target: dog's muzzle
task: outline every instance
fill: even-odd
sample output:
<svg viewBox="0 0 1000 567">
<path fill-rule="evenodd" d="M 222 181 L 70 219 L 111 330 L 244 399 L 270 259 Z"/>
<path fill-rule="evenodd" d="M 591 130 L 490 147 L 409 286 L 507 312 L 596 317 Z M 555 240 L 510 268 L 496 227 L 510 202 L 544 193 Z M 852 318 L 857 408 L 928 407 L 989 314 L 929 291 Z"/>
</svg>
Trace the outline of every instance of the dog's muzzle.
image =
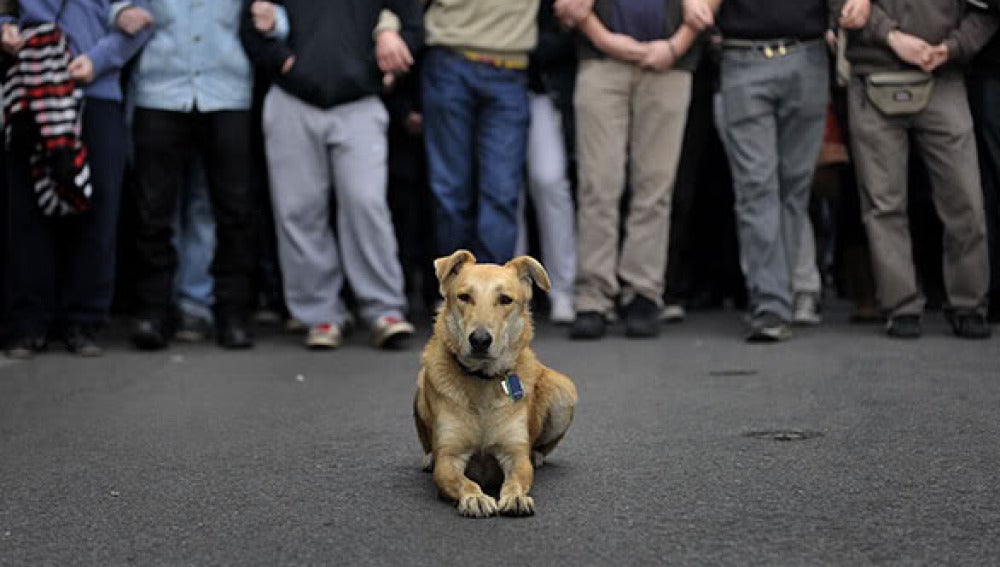
<svg viewBox="0 0 1000 567">
<path fill-rule="evenodd" d="M 487 356 L 493 339 L 490 332 L 483 328 L 477 328 L 469 335 L 468 339 L 473 355 L 479 357 L 483 357 Z"/>
</svg>

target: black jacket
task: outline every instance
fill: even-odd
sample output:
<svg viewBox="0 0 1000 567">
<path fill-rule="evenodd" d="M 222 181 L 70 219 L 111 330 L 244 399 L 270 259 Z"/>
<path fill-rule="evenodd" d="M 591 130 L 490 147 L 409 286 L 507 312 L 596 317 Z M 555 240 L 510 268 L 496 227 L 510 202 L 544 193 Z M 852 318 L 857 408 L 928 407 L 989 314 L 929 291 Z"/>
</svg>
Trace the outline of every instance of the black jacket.
<svg viewBox="0 0 1000 567">
<path fill-rule="evenodd" d="M 402 21 L 401 35 L 415 57 L 423 44 L 422 10 L 416 0 L 277 0 L 277 4 L 285 5 L 290 25 L 290 34 L 286 41 L 265 38 L 254 28 L 249 9 L 252 0 L 245 0 L 240 30 L 242 42 L 249 57 L 262 71 L 274 75 L 276 84 L 288 92 L 315 106 L 326 108 L 350 102 L 381 91 L 381 75 L 375 59 L 373 32 L 382 8 L 392 10 Z M 286 60 L 294 55 L 297 61 L 287 74 L 281 74 L 280 70 Z"/>
</svg>

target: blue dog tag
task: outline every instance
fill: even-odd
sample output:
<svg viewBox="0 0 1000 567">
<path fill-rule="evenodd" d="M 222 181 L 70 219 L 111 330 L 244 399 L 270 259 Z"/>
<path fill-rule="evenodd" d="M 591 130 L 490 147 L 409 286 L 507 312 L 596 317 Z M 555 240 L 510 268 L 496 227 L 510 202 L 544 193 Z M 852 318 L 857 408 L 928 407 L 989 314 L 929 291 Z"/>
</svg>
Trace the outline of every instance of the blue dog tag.
<svg viewBox="0 0 1000 567">
<path fill-rule="evenodd" d="M 506 377 L 502 382 L 502 387 L 505 393 L 512 401 L 516 402 L 524 397 L 524 390 L 518 375 L 513 374 Z"/>
</svg>

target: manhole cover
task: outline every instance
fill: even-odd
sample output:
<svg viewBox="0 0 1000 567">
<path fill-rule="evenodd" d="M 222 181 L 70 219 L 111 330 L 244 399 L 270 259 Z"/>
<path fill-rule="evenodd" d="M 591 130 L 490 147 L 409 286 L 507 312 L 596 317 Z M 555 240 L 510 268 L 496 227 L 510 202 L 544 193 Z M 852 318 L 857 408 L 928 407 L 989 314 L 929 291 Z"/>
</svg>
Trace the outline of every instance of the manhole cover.
<svg viewBox="0 0 1000 567">
<path fill-rule="evenodd" d="M 795 430 L 776 430 L 772 431 L 753 431 L 745 433 L 744 436 L 750 438 L 785 442 L 790 441 L 802 441 L 822 437 L 823 433 L 809 431 Z"/>
</svg>

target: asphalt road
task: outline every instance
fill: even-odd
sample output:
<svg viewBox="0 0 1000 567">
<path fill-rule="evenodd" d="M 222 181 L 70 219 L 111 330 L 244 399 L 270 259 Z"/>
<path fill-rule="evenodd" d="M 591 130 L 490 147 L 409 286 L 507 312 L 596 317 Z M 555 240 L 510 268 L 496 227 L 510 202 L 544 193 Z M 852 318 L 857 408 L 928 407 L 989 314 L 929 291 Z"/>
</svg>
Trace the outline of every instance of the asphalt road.
<svg viewBox="0 0 1000 567">
<path fill-rule="evenodd" d="M 876 328 L 834 324 L 800 332 L 792 342 L 774 346 L 744 345 L 738 313 L 698 314 L 652 341 L 625 340 L 620 332 L 599 343 L 569 342 L 564 330 L 541 325 L 535 347 L 544 361 L 573 377 L 582 395 L 575 424 L 536 479 L 534 518 L 467 520 L 438 498 L 429 475 L 420 471 L 421 455 L 411 421 L 411 402 L 420 345 L 399 354 L 374 351 L 362 332 L 336 353 L 306 353 L 294 337 L 266 333 L 252 353 L 225 353 L 208 345 L 182 346 L 157 354 L 136 354 L 119 341 L 105 358 L 83 361 L 55 351 L 30 362 L 0 362 L 0 564 L 5 565 L 276 565 L 280 564 L 493 565 L 763 564 L 767 565 L 1000 564 L 1000 338 L 974 343 L 950 337 L 938 315 L 929 316 L 924 339 L 906 343 L 883 338 Z"/>
</svg>

